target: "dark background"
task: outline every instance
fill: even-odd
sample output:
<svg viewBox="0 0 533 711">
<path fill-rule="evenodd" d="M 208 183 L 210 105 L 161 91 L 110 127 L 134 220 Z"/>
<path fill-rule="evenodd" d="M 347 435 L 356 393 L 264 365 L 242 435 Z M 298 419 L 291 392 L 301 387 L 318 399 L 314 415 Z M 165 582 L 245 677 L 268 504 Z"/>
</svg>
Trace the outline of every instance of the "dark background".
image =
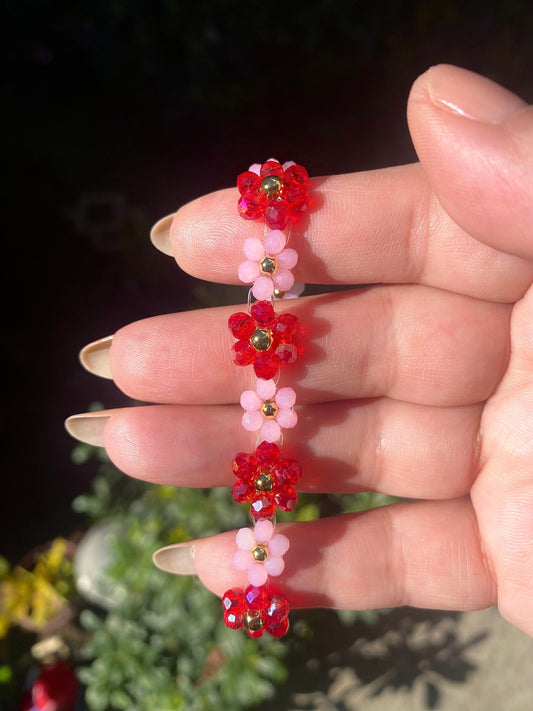
<svg viewBox="0 0 533 711">
<path fill-rule="evenodd" d="M 3 444 L 0 551 L 15 560 L 29 547 L 58 534 L 68 534 L 76 519 L 69 506 L 73 496 L 87 489 L 94 469 L 71 464 L 72 442 L 63 430 L 63 419 L 98 400 L 110 408 L 125 402 L 112 384 L 87 374 L 78 364 L 77 352 L 86 342 L 110 334 L 127 322 L 156 314 L 215 302 L 227 296 L 182 274 L 172 261 L 154 250 L 147 237 L 152 222 L 202 193 L 231 185 L 240 171 L 271 156 L 303 163 L 312 175 L 371 169 L 415 160 L 405 121 L 406 98 L 414 78 L 434 63 L 451 62 L 485 74 L 532 101 L 533 4 L 528 0 L 350 2 L 346 0 L 275 1 L 151 0 L 12 2 L 4 4 L 2 25 L 4 174 L 4 243 Z"/>
</svg>

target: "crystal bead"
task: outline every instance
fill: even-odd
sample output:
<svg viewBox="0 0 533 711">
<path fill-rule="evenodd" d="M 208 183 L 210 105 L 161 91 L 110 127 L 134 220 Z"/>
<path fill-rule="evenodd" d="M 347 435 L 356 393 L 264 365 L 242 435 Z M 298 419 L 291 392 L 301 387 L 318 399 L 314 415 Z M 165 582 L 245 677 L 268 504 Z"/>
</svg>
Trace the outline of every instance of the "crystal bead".
<svg viewBox="0 0 533 711">
<path fill-rule="evenodd" d="M 309 177 L 306 169 L 302 165 L 294 164 L 287 168 L 284 173 L 284 181 L 293 186 L 300 187 L 306 187 L 309 181 Z"/>
<path fill-rule="evenodd" d="M 242 340 L 238 341 L 232 346 L 233 360 L 236 365 L 243 366 L 249 365 L 253 362 L 257 352 L 253 346 L 247 341 Z"/>
<path fill-rule="evenodd" d="M 271 518 L 275 512 L 275 507 L 273 501 L 267 495 L 261 495 L 253 499 L 250 509 L 251 516 L 255 521 Z"/>
<path fill-rule="evenodd" d="M 272 636 L 278 638 L 283 637 L 287 632 L 289 628 L 289 619 L 287 618 L 281 622 L 276 624 L 270 622 L 266 622 L 265 627 L 266 631 Z"/>
<path fill-rule="evenodd" d="M 302 468 L 299 462 L 294 459 L 287 458 L 280 462 L 275 468 L 275 475 L 278 482 L 284 486 L 293 486 L 299 482 L 302 476 Z"/>
<path fill-rule="evenodd" d="M 259 326 L 268 326 L 275 317 L 274 309 L 271 303 L 263 300 L 264 301 L 259 301 L 253 304 L 251 308 L 251 317 Z"/>
<path fill-rule="evenodd" d="M 254 371 L 257 377 L 267 380 L 275 377 L 279 369 L 280 358 L 277 354 L 270 351 L 262 352 L 254 359 Z"/>
<path fill-rule="evenodd" d="M 245 219 L 249 219 L 251 220 L 259 218 L 264 213 L 264 205 L 253 195 L 246 194 L 241 196 L 238 202 L 238 214 Z"/>
<path fill-rule="evenodd" d="M 238 503 L 244 503 L 250 501 L 254 495 L 255 489 L 242 479 L 238 479 L 233 485 L 231 493 L 234 500 Z"/>
<path fill-rule="evenodd" d="M 244 611 L 245 607 L 244 602 L 244 595 L 243 591 L 239 588 L 231 588 L 225 592 L 222 598 L 222 605 L 225 611 L 230 609 Z"/>
<path fill-rule="evenodd" d="M 227 627 L 231 629 L 239 629 L 243 627 L 243 613 L 230 610 L 224 611 L 224 621 Z"/>
<path fill-rule="evenodd" d="M 258 175 L 250 171 L 246 171 L 237 176 L 237 187 L 241 194 L 248 193 L 252 193 L 256 191 L 259 187 L 260 183 L 260 179 Z"/>
<path fill-rule="evenodd" d="M 244 599 L 244 603 L 248 609 L 255 610 L 259 610 L 264 609 L 267 603 L 267 592 L 265 588 L 252 585 L 249 585 L 244 591 L 243 595 Z"/>
<path fill-rule="evenodd" d="M 239 312 L 231 315 L 228 320 L 228 326 L 235 338 L 243 340 L 245 339 L 249 339 L 255 330 L 255 325 L 251 317 L 247 313 Z"/>
<path fill-rule="evenodd" d="M 272 202 L 268 202 L 264 210 L 265 223 L 273 230 L 283 230 L 288 225 L 290 218 L 289 211 L 283 201 L 276 201 Z"/>
<path fill-rule="evenodd" d="M 282 343 L 277 347 L 275 353 L 271 355 L 276 356 L 281 364 L 288 365 L 293 363 L 296 361 L 298 354 L 297 348 L 292 344 L 286 343 Z"/>
<path fill-rule="evenodd" d="M 232 463 L 232 467 L 234 474 L 238 477 L 246 480 L 251 478 L 255 471 L 255 464 L 253 456 L 243 453 L 238 453 L 235 457 Z"/>
<path fill-rule="evenodd" d="M 297 503 L 297 494 L 293 487 L 288 487 L 280 492 L 276 493 L 275 498 L 275 503 L 280 511 L 289 511 L 293 510 Z"/>
<path fill-rule="evenodd" d="M 287 598 L 282 593 L 274 593 L 269 596 L 266 607 L 266 620 L 271 623 L 278 624 L 287 618 L 290 608 Z"/>
<path fill-rule="evenodd" d="M 272 466 L 279 460 L 280 452 L 278 446 L 272 443 L 263 442 L 258 445 L 255 453 L 258 465 L 263 466 L 268 465 Z"/>
<path fill-rule="evenodd" d="M 262 164 L 260 171 L 261 178 L 263 178 L 271 175 L 275 175 L 283 177 L 284 173 L 282 165 L 276 160 L 271 159 Z"/>
<path fill-rule="evenodd" d="M 272 327 L 272 331 L 279 341 L 284 342 L 289 340 L 298 333 L 300 327 L 300 323 L 297 317 L 289 313 L 286 313 L 279 315 Z"/>
</svg>

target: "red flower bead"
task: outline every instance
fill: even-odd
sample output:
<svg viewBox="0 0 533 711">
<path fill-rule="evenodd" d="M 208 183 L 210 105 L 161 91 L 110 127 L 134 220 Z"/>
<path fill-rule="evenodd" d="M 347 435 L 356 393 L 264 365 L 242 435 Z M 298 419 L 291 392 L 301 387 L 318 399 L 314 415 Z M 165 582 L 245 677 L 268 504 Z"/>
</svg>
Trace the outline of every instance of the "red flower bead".
<svg viewBox="0 0 533 711">
<path fill-rule="evenodd" d="M 222 599 L 222 605 L 224 612 L 224 622 L 228 628 L 237 629 L 244 627 L 248 635 L 253 638 L 261 637 L 265 631 L 275 637 L 281 637 L 286 633 L 289 627 L 288 615 L 290 610 L 289 604 L 285 596 L 278 592 L 273 592 L 263 586 L 259 587 L 250 585 L 244 591 L 239 588 L 232 588 L 225 593 Z"/>
<path fill-rule="evenodd" d="M 241 503 L 251 501 L 251 514 L 255 521 L 265 518 L 269 518 L 274 515 L 276 506 L 280 511 L 290 511 L 297 505 L 297 494 L 294 487 L 300 480 L 302 475 L 302 469 L 300 464 L 297 460 L 290 458 L 281 459 L 279 447 L 273 443 L 263 442 L 258 445 L 254 454 L 250 455 L 239 453 L 233 461 L 232 468 L 237 479 L 232 489 L 232 495 L 235 501 Z"/>
<path fill-rule="evenodd" d="M 285 314 L 277 315 L 271 303 L 267 301 L 257 301 L 252 306 L 250 315 L 240 312 L 231 315 L 228 321 L 229 328 L 237 341 L 233 346 L 233 359 L 236 364 L 242 366 L 253 364 L 257 377 L 268 380 L 276 376 L 281 365 L 288 365 L 295 361 L 299 352 L 293 341 L 300 329 L 298 318 L 291 314 Z"/>
<path fill-rule="evenodd" d="M 311 202 L 308 196 L 308 187 L 309 179 L 306 169 L 302 166 L 295 164 L 290 165 L 285 169 L 278 161 L 271 159 L 262 164 L 259 170 L 259 174 L 249 170 L 240 174 L 237 179 L 237 187 L 241 196 L 238 202 L 238 212 L 245 219 L 255 220 L 263 216 L 270 229 L 284 229 L 290 222 L 294 222 L 303 211 L 307 209 Z M 265 182 L 269 177 L 275 180 Z"/>
</svg>

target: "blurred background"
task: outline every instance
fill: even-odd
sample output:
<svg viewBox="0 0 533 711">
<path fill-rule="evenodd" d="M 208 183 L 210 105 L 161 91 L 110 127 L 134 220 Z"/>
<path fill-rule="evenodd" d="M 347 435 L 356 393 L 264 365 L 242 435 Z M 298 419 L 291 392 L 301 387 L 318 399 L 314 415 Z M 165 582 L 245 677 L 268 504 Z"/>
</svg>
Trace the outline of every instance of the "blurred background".
<svg viewBox="0 0 533 711">
<path fill-rule="evenodd" d="M 198 508 L 196 496 L 140 487 L 124 492 L 125 482 L 90 448 L 76 448 L 62 428 L 65 417 L 93 406 L 118 407 L 127 401 L 110 383 L 88 375 L 78 364 L 77 352 L 87 342 L 110 334 L 127 322 L 156 314 L 240 300 L 240 292 L 195 281 L 152 247 L 147 236 L 153 222 L 199 194 L 232 185 L 236 175 L 251 163 L 272 156 L 301 162 L 314 175 L 372 169 L 417 160 L 406 129 L 405 108 L 410 85 L 431 64 L 451 62 L 492 77 L 532 103 L 533 5 L 529 0 L 379 0 L 373 3 L 344 0 L 277 1 L 183 0 L 49 1 L 4 3 L 2 8 L 4 162 L 7 191 L 4 195 L 5 313 L 2 331 L 4 365 L 2 494 L 0 498 L 0 545 L 5 575 L 37 547 L 61 536 L 76 547 L 91 522 L 122 518 L 121 531 L 142 519 L 156 531 L 137 530 L 139 550 L 115 553 L 127 559 L 153 544 L 209 532 L 207 518 L 182 531 L 184 513 Z M 198 639 L 195 666 L 186 667 L 192 653 L 174 640 L 149 643 L 152 632 L 129 630 L 125 646 L 139 633 L 149 648 L 162 643 L 166 657 L 152 660 L 175 680 L 176 653 L 182 654 L 179 698 L 150 697 L 147 690 L 124 692 L 137 667 L 111 681 L 84 679 L 94 687 L 89 708 L 212 709 L 224 697 L 223 709 L 248 708 L 282 688 L 285 696 L 266 708 L 356 708 L 355 701 L 329 699 L 327 654 L 334 654 L 333 667 L 356 669 L 360 683 L 374 684 L 403 658 L 409 634 L 425 624 L 441 639 L 412 662 L 416 672 L 400 672 L 394 688 L 411 690 L 431 665 L 417 703 L 432 709 L 444 703 L 437 679 L 466 680 L 473 669 L 452 664 L 485 637 L 460 639 L 459 616 L 396 612 L 335 620 L 336 642 L 328 651 L 303 620 L 289 651 L 304 680 L 299 690 L 287 684 L 287 651 L 266 647 L 262 658 L 272 660 L 270 670 L 250 661 L 249 690 L 237 704 L 233 687 L 220 696 L 229 661 L 256 654 L 248 647 L 232 652 L 223 633 L 208 625 Z M 10 631 L 0 643 L 0 683 L 6 708 L 14 708 L 20 683 L 35 660 L 51 658 L 29 654 L 30 645 L 47 638 L 40 629 Z M 82 665 L 80 650 L 113 622 L 105 616 L 120 603 L 85 600 L 82 639 L 66 644 L 79 650 L 69 660 Z M 306 501 L 306 516 L 384 503 L 371 497 L 356 503 L 344 500 Z M 384 653 L 354 651 L 351 645 L 360 636 L 384 643 Z M 227 513 L 211 524 L 214 531 L 239 524 Z M 87 666 L 109 651 L 104 642 L 85 656 Z M 399 633 L 396 641 L 383 642 L 383 619 Z M 427 660 L 439 652 L 449 660 L 438 671 Z M 332 620 L 314 612 L 316 630 Z M 162 500 L 168 508 L 166 521 L 161 522 Z M 168 585 L 158 581 L 155 588 L 163 595 Z M 119 564 L 114 581 L 126 579 Z M 369 665 L 372 655 L 389 663 Z"/>
</svg>

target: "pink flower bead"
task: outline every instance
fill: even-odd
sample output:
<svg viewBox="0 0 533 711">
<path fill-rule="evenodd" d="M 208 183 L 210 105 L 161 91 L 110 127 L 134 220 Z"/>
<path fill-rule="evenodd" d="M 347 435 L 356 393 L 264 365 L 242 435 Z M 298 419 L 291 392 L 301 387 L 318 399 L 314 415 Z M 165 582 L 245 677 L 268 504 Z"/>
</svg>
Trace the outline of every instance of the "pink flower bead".
<svg viewBox="0 0 533 711">
<path fill-rule="evenodd" d="M 253 530 L 249 528 L 243 528 L 238 531 L 236 537 L 237 550 L 232 557 L 232 566 L 238 570 L 248 570 L 248 581 L 255 586 L 261 586 L 265 584 L 269 575 L 278 577 L 283 571 L 285 566 L 283 556 L 290 547 L 289 539 L 282 534 L 274 534 L 274 526 L 270 520 L 266 519 L 257 522 Z"/>
<path fill-rule="evenodd" d="M 243 283 L 252 284 L 252 293 L 257 300 L 268 300 L 272 298 L 275 289 L 285 292 L 290 290 L 294 283 L 294 278 L 290 270 L 295 266 L 298 260 L 297 251 L 286 247 L 286 238 L 281 230 L 272 230 L 266 235 L 263 243 L 257 238 L 247 238 L 243 245 L 243 250 L 247 259 L 238 266 L 238 277 Z"/>
<path fill-rule="evenodd" d="M 241 405 L 245 411 L 242 418 L 242 426 L 248 431 L 261 431 L 261 435 L 266 442 L 275 442 L 281 438 L 281 428 L 293 428 L 297 423 L 298 418 L 296 412 L 292 409 L 296 401 L 296 393 L 291 387 L 285 387 L 277 390 L 274 380 L 266 380 L 258 379 L 255 391 L 250 390 L 242 392 L 240 400 Z"/>
</svg>

